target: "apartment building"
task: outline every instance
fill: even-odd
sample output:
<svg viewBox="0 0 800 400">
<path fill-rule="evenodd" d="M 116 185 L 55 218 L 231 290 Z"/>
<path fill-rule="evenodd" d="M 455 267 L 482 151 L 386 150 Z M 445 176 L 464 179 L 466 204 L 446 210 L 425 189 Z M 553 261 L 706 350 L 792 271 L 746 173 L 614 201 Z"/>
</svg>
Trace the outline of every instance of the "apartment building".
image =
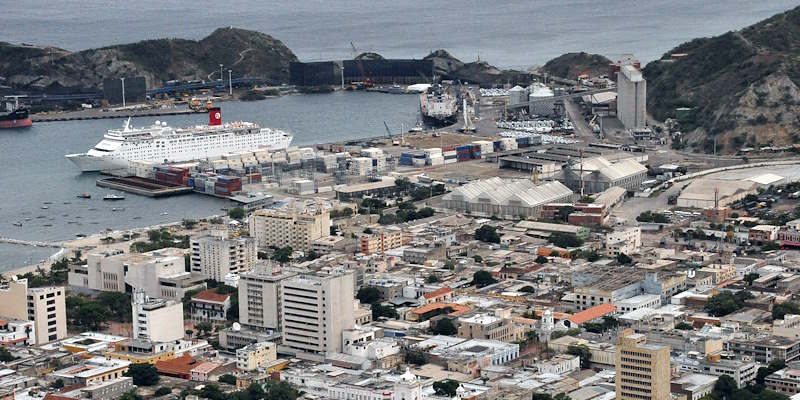
<svg viewBox="0 0 800 400">
<path fill-rule="evenodd" d="M 725 343 L 725 349 L 732 352 L 739 357 L 747 356 L 751 357 L 754 361 L 766 364 L 773 360 L 780 359 L 786 361 L 787 363 L 796 359 L 800 356 L 800 340 L 796 339 L 778 336 L 765 336 L 756 338 L 736 338 Z"/>
<path fill-rule="evenodd" d="M 342 331 L 354 328 L 354 292 L 352 271 L 346 272 L 333 272 L 327 275 L 300 275 L 281 280 L 281 324 L 283 345 L 299 352 L 321 354 L 342 352 Z"/>
<path fill-rule="evenodd" d="M 606 256 L 610 257 L 614 257 L 620 254 L 620 253 L 628 255 L 637 252 L 642 245 L 641 236 L 641 227 L 632 227 L 625 229 L 607 233 L 605 240 Z"/>
<path fill-rule="evenodd" d="M 359 240 L 360 249 L 361 253 L 368 255 L 376 253 L 381 253 L 394 248 L 400 247 L 406 244 L 410 241 L 410 237 L 406 237 L 403 233 L 401 229 L 397 228 L 391 229 L 382 229 L 378 232 L 362 235 Z"/>
<path fill-rule="evenodd" d="M 169 342 L 178 340 L 183 338 L 184 334 L 183 315 L 183 303 L 162 299 L 152 299 L 148 297 L 144 291 L 135 291 L 132 296 L 133 328 L 133 339 L 144 339 L 155 342 Z"/>
<path fill-rule="evenodd" d="M 484 339 L 497 340 L 507 342 L 513 342 L 520 339 L 520 335 L 523 334 L 522 329 L 516 329 L 515 325 L 510 318 L 502 318 L 497 316 L 486 314 L 478 314 L 470 316 L 458 318 L 458 324 L 457 337 L 467 339 Z"/>
<path fill-rule="evenodd" d="M 281 281 L 296 275 L 293 273 L 285 272 L 278 266 L 265 261 L 259 261 L 253 270 L 241 274 L 238 287 L 239 309 L 239 322 L 245 327 L 261 331 L 266 330 L 279 331 L 281 326 Z"/>
<path fill-rule="evenodd" d="M 190 271 L 218 281 L 223 281 L 225 276 L 231 273 L 235 274 L 250 270 L 255 266 L 257 255 L 255 239 L 248 237 L 229 238 L 223 235 L 206 235 L 190 239 L 191 252 Z"/>
<path fill-rule="evenodd" d="M 284 247 L 289 246 L 295 250 L 307 251 L 311 249 L 314 241 L 322 237 L 330 236 L 330 215 L 328 211 L 306 209 L 302 211 L 290 210 L 259 210 L 250 216 L 249 228 L 251 234 L 255 239 L 258 248 L 263 248 L 271 246 L 278 247 Z"/>
<path fill-rule="evenodd" d="M 646 335 L 634 333 L 632 329 L 626 329 L 620 333 L 616 363 L 616 400 L 666 400 L 670 399 L 670 350 L 669 346 L 646 344 Z"/>
<path fill-rule="evenodd" d="M 217 293 L 215 289 L 208 289 L 193 296 L 189 304 L 191 319 L 196 321 L 223 322 L 227 320 L 227 315 L 228 311 L 231 307 L 231 295 Z"/>
<path fill-rule="evenodd" d="M 67 334 L 65 299 L 65 291 L 63 287 L 52 287 L 28 288 L 28 283 L 26 279 L 15 279 L 0 287 L 0 318 L 19 321 L 33 321 L 32 332 L 25 332 L 26 340 L 32 334 L 35 339 L 35 344 L 40 345 L 65 338 Z M 25 331 L 31 329 L 30 325 L 26 325 Z"/>
<path fill-rule="evenodd" d="M 94 357 L 87 360 L 82 361 L 77 365 L 73 365 L 53 372 L 49 375 L 53 380 L 60 379 L 66 385 L 81 385 L 86 386 L 120 378 L 124 375 L 131 363 L 128 361 L 119 360 L 102 357 Z"/>
<path fill-rule="evenodd" d="M 257 342 L 236 350 L 236 368 L 243 371 L 252 371 L 265 366 L 277 359 L 277 347 L 275 343 L 271 342 Z"/>
</svg>

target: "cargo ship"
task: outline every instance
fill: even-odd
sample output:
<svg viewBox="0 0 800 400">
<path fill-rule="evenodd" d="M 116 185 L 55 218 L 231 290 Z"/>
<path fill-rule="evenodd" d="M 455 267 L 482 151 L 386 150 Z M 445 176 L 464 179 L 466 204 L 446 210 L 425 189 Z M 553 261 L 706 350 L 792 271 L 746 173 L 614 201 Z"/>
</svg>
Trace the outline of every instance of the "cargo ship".
<svg viewBox="0 0 800 400">
<path fill-rule="evenodd" d="M 101 141 L 86 153 L 65 155 L 83 172 L 107 171 L 127 168 L 129 161 L 148 161 L 160 163 L 173 163 L 204 159 L 214 159 L 228 153 L 237 153 L 261 150 L 284 150 L 289 146 L 293 138 L 290 134 L 279 130 L 261 127 L 257 124 L 249 122 L 222 123 L 221 109 L 214 107 L 209 109 L 209 125 L 201 125 L 184 128 L 171 128 L 164 122 L 157 121 L 152 126 L 140 128 L 132 128 L 129 118 L 121 129 L 109 129 Z"/>
<path fill-rule="evenodd" d="M 458 104 L 457 98 L 448 92 L 448 90 L 440 85 L 430 87 L 425 93 L 420 94 L 420 110 L 424 124 L 435 127 L 442 127 L 451 125 L 455 123 L 457 118 Z"/>
<path fill-rule="evenodd" d="M 7 112 L 0 112 L 0 129 L 5 129 L 24 128 L 32 126 L 32 121 L 30 118 L 28 109 L 19 105 L 18 101 L 15 101 L 13 107 L 10 102 L 6 104 Z"/>
</svg>

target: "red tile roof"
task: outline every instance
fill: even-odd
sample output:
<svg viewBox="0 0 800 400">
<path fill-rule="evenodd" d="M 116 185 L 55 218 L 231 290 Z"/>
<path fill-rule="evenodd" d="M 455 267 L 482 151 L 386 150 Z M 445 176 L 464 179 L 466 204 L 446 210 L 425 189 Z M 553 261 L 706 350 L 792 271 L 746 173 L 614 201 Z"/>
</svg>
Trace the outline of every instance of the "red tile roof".
<svg viewBox="0 0 800 400">
<path fill-rule="evenodd" d="M 198 300 L 202 301 L 211 302 L 224 303 L 230 296 L 230 294 L 221 294 L 217 293 L 215 289 L 209 289 L 196 294 L 192 298 L 192 300 Z"/>
<path fill-rule="evenodd" d="M 184 354 L 183 356 L 170 359 L 157 361 L 155 365 L 158 373 L 166 375 L 183 377 L 187 379 L 191 374 L 191 370 L 201 364 L 189 354 Z"/>
<path fill-rule="evenodd" d="M 574 323 L 579 325 L 584 323 L 604 316 L 613 313 L 616 309 L 614 305 L 609 303 L 606 303 L 584 310 L 572 315 L 568 320 Z"/>
<path fill-rule="evenodd" d="M 426 293 L 422 296 L 426 299 L 430 299 L 429 300 L 452 292 L 452 289 L 449 287 L 443 287 L 441 288 L 428 293 Z"/>
</svg>

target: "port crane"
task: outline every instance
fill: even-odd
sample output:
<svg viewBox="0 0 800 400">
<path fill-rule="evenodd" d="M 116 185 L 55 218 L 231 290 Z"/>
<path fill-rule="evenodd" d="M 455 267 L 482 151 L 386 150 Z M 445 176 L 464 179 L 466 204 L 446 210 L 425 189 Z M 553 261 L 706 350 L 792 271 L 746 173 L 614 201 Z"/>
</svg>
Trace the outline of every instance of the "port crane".
<svg viewBox="0 0 800 400">
<path fill-rule="evenodd" d="M 352 51 L 352 55 L 354 63 L 356 64 L 359 70 L 360 75 L 364 82 L 351 82 L 351 87 L 354 89 L 359 89 L 371 87 L 373 86 L 371 79 L 367 75 L 364 68 L 363 64 L 361 60 L 357 60 L 358 55 L 358 51 L 356 47 L 351 40 L 350 44 Z"/>
</svg>

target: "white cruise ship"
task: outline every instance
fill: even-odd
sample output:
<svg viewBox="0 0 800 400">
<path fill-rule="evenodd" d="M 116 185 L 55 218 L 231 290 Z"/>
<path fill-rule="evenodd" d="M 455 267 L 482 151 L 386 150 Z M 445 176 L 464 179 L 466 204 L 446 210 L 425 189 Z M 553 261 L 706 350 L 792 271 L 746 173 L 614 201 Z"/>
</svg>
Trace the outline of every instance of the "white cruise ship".
<svg viewBox="0 0 800 400">
<path fill-rule="evenodd" d="M 285 132 L 268 128 L 261 128 L 258 124 L 247 122 L 234 122 L 222 124 L 219 109 L 212 109 L 210 116 L 210 124 L 184 128 L 174 128 L 167 126 L 166 122 L 157 122 L 150 127 L 135 128 L 130 125 L 130 118 L 126 121 L 122 129 L 110 129 L 101 141 L 86 153 L 65 155 L 67 158 L 78 166 L 82 172 L 115 170 L 128 167 L 128 161 L 146 161 L 170 163 L 204 159 L 215 159 L 224 154 L 263 150 L 282 150 L 287 148 L 292 140 L 292 136 Z"/>
</svg>

